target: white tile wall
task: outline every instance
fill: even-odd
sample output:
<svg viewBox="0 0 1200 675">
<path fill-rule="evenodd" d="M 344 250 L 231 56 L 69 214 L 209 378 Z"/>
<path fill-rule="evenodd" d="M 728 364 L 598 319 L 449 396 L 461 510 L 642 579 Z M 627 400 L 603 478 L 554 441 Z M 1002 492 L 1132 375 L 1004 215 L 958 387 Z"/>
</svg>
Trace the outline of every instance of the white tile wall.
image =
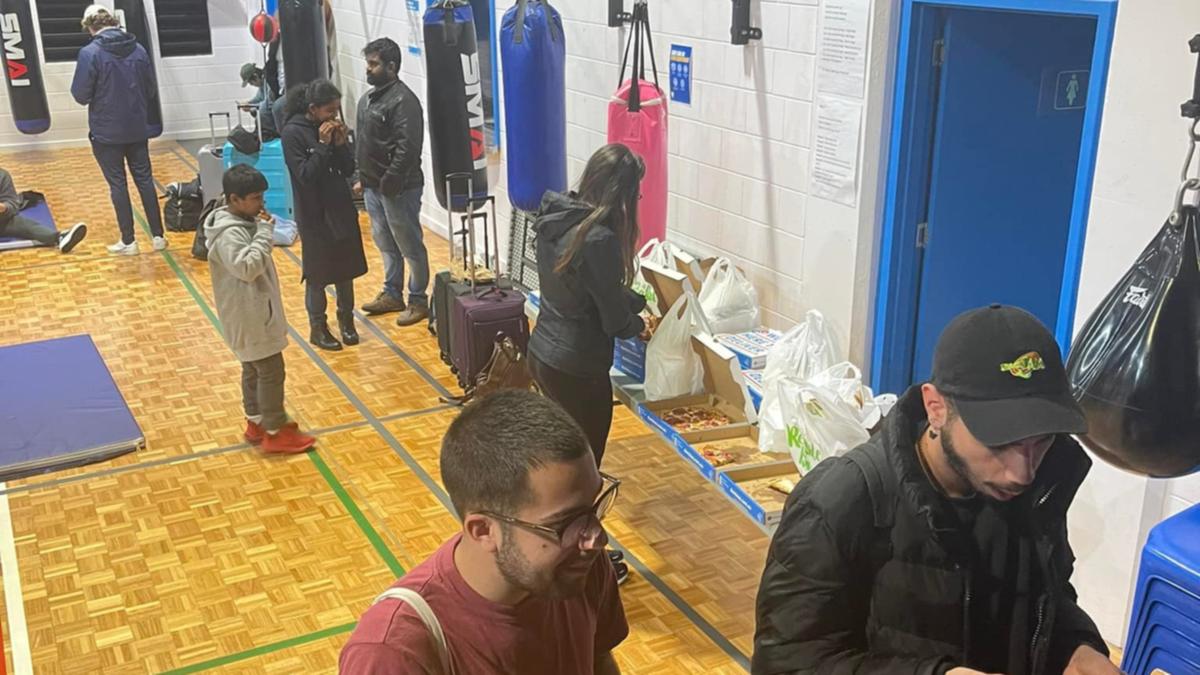
<svg viewBox="0 0 1200 675">
<path fill-rule="evenodd" d="M 250 17 L 258 11 L 258 0 L 209 0 L 208 4 L 214 52 L 211 56 L 156 59 L 164 119 L 164 138 L 197 138 L 209 136 L 208 111 L 235 111 L 235 101 L 248 99 L 254 93 L 240 86 L 238 70 L 247 61 L 263 62 L 261 48 L 251 39 L 248 28 Z M 43 68 L 53 124 L 47 133 L 28 137 L 15 130 L 4 87 L 0 87 L 0 148 L 22 148 L 62 144 L 85 144 L 87 140 L 87 109 L 75 103 L 69 92 L 75 63 L 44 64 Z M 155 25 L 153 1 L 147 0 L 151 26 Z"/>
<path fill-rule="evenodd" d="M 844 336 L 850 331 L 858 216 L 858 209 L 835 208 L 837 223 L 810 216 L 815 201 L 807 198 L 815 61 L 818 48 L 818 0 L 763 0 L 755 5 L 755 18 L 764 29 L 764 41 L 744 47 L 729 44 L 730 11 L 726 8 L 698 11 L 694 0 L 659 0 L 650 4 L 660 82 L 667 86 L 667 54 L 673 42 L 693 46 L 694 67 L 693 104 L 670 106 L 668 235 L 701 254 L 729 255 L 746 270 L 759 289 L 766 323 L 785 328 L 815 306 L 831 317 Z M 588 157 L 605 142 L 607 101 L 616 87 L 627 31 L 607 27 L 607 3 L 590 0 L 560 0 L 554 4 L 563 13 L 568 47 L 567 76 L 568 166 L 572 182 L 578 178 Z M 335 0 L 345 89 L 356 98 L 365 90 L 358 54 L 368 30 L 372 37 L 387 33 L 407 48 L 410 16 L 404 2 L 364 0 L 367 16 L 363 18 L 359 0 Z M 424 97 L 424 71 L 419 59 L 405 54 L 404 76 L 414 90 Z M 427 190 L 425 213 L 434 229 L 443 229 L 444 216 Z M 812 253 L 805 249 L 810 236 L 818 242 Z M 506 207 L 507 198 L 498 190 L 498 206 Z M 499 15 L 512 3 L 500 2 Z M 501 208 L 501 221 L 506 222 L 507 209 Z"/>
</svg>

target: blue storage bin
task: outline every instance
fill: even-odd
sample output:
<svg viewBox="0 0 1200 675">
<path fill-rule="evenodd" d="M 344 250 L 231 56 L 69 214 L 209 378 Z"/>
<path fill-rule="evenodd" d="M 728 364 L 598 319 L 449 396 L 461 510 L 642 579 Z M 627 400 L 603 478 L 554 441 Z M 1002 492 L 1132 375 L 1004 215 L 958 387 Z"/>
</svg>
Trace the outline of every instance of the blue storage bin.
<svg viewBox="0 0 1200 675">
<path fill-rule="evenodd" d="M 260 153 L 247 155 L 239 152 L 227 141 L 223 151 L 224 168 L 228 169 L 236 164 L 245 164 L 255 167 L 267 178 L 269 188 L 265 196 L 265 206 L 268 212 L 279 215 L 291 220 L 295 220 L 292 186 L 287 168 L 285 163 L 281 138 L 263 143 Z"/>
<path fill-rule="evenodd" d="M 1153 529 L 1143 550 L 1122 669 L 1131 675 L 1146 675 L 1165 663 L 1189 665 L 1191 669 L 1182 672 L 1200 672 L 1200 637 L 1197 633 L 1196 617 L 1200 617 L 1200 504 L 1162 522 Z"/>
</svg>

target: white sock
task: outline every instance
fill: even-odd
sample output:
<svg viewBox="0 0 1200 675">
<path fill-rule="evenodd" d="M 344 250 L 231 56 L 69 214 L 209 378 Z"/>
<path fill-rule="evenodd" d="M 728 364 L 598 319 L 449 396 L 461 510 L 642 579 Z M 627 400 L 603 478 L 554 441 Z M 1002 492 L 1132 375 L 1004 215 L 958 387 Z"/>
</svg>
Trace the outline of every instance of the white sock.
<svg viewBox="0 0 1200 675">
<path fill-rule="evenodd" d="M 274 429 L 276 430 L 267 430 L 267 434 L 271 436 L 275 436 L 279 433 L 279 429 Z"/>
<path fill-rule="evenodd" d="M 247 416 L 247 419 L 255 424 L 261 424 L 262 420 L 263 420 L 263 416 L 261 415 Z"/>
</svg>

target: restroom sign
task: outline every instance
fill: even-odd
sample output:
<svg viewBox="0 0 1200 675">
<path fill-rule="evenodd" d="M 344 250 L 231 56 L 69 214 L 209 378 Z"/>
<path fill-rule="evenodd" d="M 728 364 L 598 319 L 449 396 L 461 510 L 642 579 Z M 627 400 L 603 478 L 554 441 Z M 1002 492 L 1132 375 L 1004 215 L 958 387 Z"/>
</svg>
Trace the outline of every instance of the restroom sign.
<svg viewBox="0 0 1200 675">
<path fill-rule="evenodd" d="M 1085 109 L 1088 93 L 1089 71 L 1085 70 L 1070 70 L 1057 73 L 1054 108 L 1059 111 Z"/>
<path fill-rule="evenodd" d="M 670 78 L 670 97 L 672 101 L 687 105 L 691 105 L 692 73 L 692 47 L 672 44 L 670 54 L 669 74 Z"/>
</svg>

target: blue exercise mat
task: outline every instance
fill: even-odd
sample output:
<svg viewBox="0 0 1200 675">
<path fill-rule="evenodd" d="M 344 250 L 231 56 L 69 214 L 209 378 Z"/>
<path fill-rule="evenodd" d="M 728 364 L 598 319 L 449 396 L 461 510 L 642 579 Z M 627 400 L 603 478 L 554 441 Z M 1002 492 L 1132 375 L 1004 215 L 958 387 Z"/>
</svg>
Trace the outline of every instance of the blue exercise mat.
<svg viewBox="0 0 1200 675">
<path fill-rule="evenodd" d="M 90 336 L 82 335 L 0 348 L 0 451 L 0 482 L 105 460 L 136 450 L 144 444 L 143 435 Z"/>
<path fill-rule="evenodd" d="M 31 207 L 22 210 L 20 214 L 42 224 L 48 230 L 52 232 L 57 231 L 54 219 L 47 203 L 42 201 Z M 36 246 L 37 242 L 26 239 L 0 236 L 0 251 L 25 248 Z"/>
</svg>

